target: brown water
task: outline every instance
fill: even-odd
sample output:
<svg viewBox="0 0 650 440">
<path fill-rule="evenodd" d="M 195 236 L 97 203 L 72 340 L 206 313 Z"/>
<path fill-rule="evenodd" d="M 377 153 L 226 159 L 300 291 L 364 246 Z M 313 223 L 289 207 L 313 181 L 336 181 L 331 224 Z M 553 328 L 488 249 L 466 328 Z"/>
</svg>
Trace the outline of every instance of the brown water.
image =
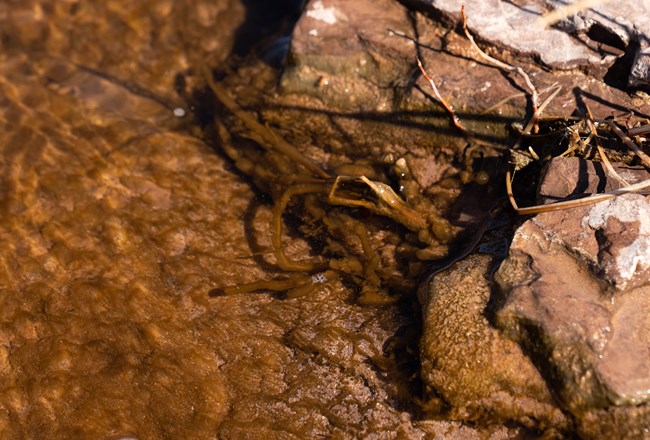
<svg viewBox="0 0 650 440">
<path fill-rule="evenodd" d="M 318 286 L 298 299 L 269 293 L 248 294 L 209 298 L 210 289 L 281 276 L 267 258 L 271 205 L 233 170 L 227 159 L 205 144 L 190 117 L 176 118 L 172 111 L 178 107 L 190 110 L 186 101 L 203 63 L 217 66 L 229 53 L 237 27 L 244 21 L 244 7 L 237 1 L 172 2 L 163 0 L 90 2 L 35 0 L 0 4 L 2 51 L 0 55 L 0 237 L 0 428 L 2 438 L 299 438 L 323 436 L 417 437 L 459 427 L 449 422 L 417 422 L 415 346 L 418 335 L 410 300 L 396 305 L 370 307 L 357 304 L 358 287 L 338 279 Z M 298 233 L 286 243 L 292 256 L 304 256 L 312 251 Z"/>
</svg>

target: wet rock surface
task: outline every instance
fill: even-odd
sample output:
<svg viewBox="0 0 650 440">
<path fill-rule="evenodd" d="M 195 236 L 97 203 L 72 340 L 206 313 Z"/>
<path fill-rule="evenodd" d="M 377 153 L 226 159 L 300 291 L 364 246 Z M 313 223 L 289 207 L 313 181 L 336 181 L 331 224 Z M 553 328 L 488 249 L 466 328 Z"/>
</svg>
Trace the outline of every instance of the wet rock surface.
<svg viewBox="0 0 650 440">
<path fill-rule="evenodd" d="M 440 397 L 449 408 L 448 417 L 463 420 L 474 420 L 484 423 L 505 422 L 516 422 L 534 429 L 562 432 L 568 427 L 569 422 L 554 402 L 545 382 L 537 370 L 515 342 L 505 337 L 489 323 L 485 313 L 491 296 L 489 277 L 493 266 L 492 256 L 484 254 L 474 254 L 443 271 L 436 274 L 420 287 L 420 297 L 423 307 L 424 332 L 421 342 L 422 375 L 429 392 Z"/>
<path fill-rule="evenodd" d="M 649 197 L 638 194 L 627 194 L 590 206 L 540 214 L 524 223 L 515 233 L 508 257 L 500 267 L 496 275 L 503 297 L 496 321 L 499 328 L 516 340 L 529 352 L 563 405 L 577 417 L 579 428 L 586 436 L 597 437 L 601 435 L 633 438 L 641 433 L 648 422 L 647 400 L 650 396 L 649 312 L 648 233 L 647 222 L 650 206 Z M 619 184 L 604 174 L 601 165 L 577 158 L 559 158 L 550 163 L 539 192 L 546 198 L 564 198 L 576 192 L 593 192 L 617 188 Z M 618 166 L 618 173 L 631 183 L 647 179 L 647 171 Z M 597 428 L 592 423 L 599 417 Z"/>
</svg>

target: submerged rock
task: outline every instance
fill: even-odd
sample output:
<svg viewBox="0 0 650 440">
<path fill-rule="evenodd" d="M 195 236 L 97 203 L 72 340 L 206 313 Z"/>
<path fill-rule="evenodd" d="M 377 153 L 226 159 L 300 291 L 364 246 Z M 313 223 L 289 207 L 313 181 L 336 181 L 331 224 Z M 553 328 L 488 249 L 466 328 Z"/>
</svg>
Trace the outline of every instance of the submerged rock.
<svg viewBox="0 0 650 440">
<path fill-rule="evenodd" d="M 419 296 L 423 307 L 424 328 L 420 348 L 422 367 L 422 377 L 430 393 L 440 396 L 449 407 L 449 417 L 462 420 L 473 420 L 485 423 L 496 423 L 517 422 L 530 428 L 545 430 L 562 430 L 568 428 L 568 421 L 554 402 L 546 384 L 535 367 L 517 344 L 503 336 L 489 322 L 486 316 L 491 293 L 490 283 L 488 278 L 492 269 L 492 257 L 488 255 L 474 254 L 443 271 L 436 274 L 420 288 Z"/>
<path fill-rule="evenodd" d="M 487 322 L 489 257 L 474 256 L 433 277 L 421 299 L 424 305 L 423 379 L 446 411 L 421 420 L 414 401 L 412 345 L 415 338 L 398 336 L 415 328 L 408 306 L 362 307 L 350 285 L 333 278 L 286 300 L 269 293 L 208 297 L 210 289 L 279 276 L 268 257 L 271 215 L 266 199 L 230 168 L 232 164 L 198 139 L 199 128 L 180 116 L 190 112 L 188 94 L 203 94 L 197 72 L 221 63 L 235 44 L 246 1 L 59 2 L 31 0 L 0 4 L 1 177 L 0 269 L 0 428 L 3 438 L 46 437 L 304 437 L 425 438 L 437 435 L 455 438 L 509 438 L 527 433 L 519 426 L 565 432 L 572 424 L 555 403 L 548 386 L 517 344 L 505 338 Z M 448 115 L 426 97 L 428 86 L 417 71 L 418 38 L 420 54 L 442 92 L 481 140 L 503 141 L 508 125 L 525 114 L 525 101 L 520 97 L 484 115 L 481 111 L 517 91 L 496 69 L 479 61 L 465 39 L 434 16 L 419 15 L 397 1 L 309 1 L 294 34 L 278 93 L 249 97 L 273 83 L 257 65 L 230 82 L 243 106 L 253 103 L 269 125 L 278 124 L 305 155 L 332 170 L 346 170 L 415 184 L 442 212 L 463 189 L 453 160 L 466 141 L 449 123 Z M 612 432 L 612 424 L 629 423 L 639 434 L 647 417 L 643 346 L 628 366 L 611 361 L 648 327 L 632 306 L 645 305 L 638 271 L 626 272 L 628 242 L 597 258 L 614 285 L 636 290 L 608 305 L 596 302 L 596 326 L 611 311 L 611 332 L 594 339 L 605 361 L 593 361 L 598 380 L 587 380 L 582 403 L 565 399 L 587 436 Z M 618 107 L 647 109 L 648 103 L 606 86 L 590 74 L 546 72 L 527 63 L 539 88 L 558 81 L 567 86 L 549 108 L 562 115 L 576 107 L 572 85 L 584 87 L 597 115 Z M 372 232 L 369 241 L 384 261 L 404 263 L 406 254 L 421 245 L 415 236 L 351 210 Z M 586 222 L 605 235 L 630 222 L 616 205 L 619 216 L 601 210 Z M 391 278 L 393 289 L 408 290 L 425 264 L 419 261 Z M 293 230 L 284 238 L 289 257 L 303 258 L 314 250 Z M 526 63 L 537 57 L 520 51 L 503 55 L 510 61 Z M 610 55 L 594 62 L 594 72 L 610 65 Z M 495 425 L 493 429 L 468 427 L 464 421 Z M 246 138 L 246 147 L 262 156 L 266 153 Z M 403 175 L 386 177 L 400 163 Z M 314 198 L 311 214 L 324 211 Z M 308 222 L 301 232 L 323 228 Z M 344 243 L 339 237 L 328 237 L 329 245 Z M 269 172 L 266 161 L 249 161 Z M 557 388 L 564 397 L 572 388 Z"/>
<path fill-rule="evenodd" d="M 215 63 L 226 56 L 244 17 L 241 1 L 178 2 L 160 1 L 63 2 L 30 1 L 0 4 L 0 171 L 0 379 L 0 438 L 313 438 L 317 437 L 422 438 L 447 434 L 459 438 L 511 438 L 519 428 L 498 427 L 487 432 L 456 421 L 418 421 L 410 379 L 415 371 L 409 345 L 398 333 L 413 333 L 413 318 L 398 305 L 366 308 L 355 303 L 353 290 L 334 278 L 297 297 L 282 298 L 269 292 L 210 298 L 210 289 L 279 276 L 266 259 L 270 231 L 270 207 L 228 163 L 199 137 L 200 129 L 192 121 L 186 99 L 202 63 Z M 289 255 L 304 257 L 311 249 L 296 236 L 285 238 Z"/>
<path fill-rule="evenodd" d="M 355 305 L 351 290 L 338 281 L 320 285 L 300 298 L 281 299 L 271 293 L 209 297 L 211 288 L 278 276 L 261 258 L 269 242 L 257 243 L 251 236 L 269 238 L 270 208 L 245 180 L 200 137 L 191 117 L 179 118 L 173 111 L 179 104 L 188 110 L 183 83 L 192 79 L 186 70 L 225 56 L 244 12 L 240 2 L 152 2 L 27 2 L 0 4 L 0 46 L 0 239 L 0 436 L 4 439 L 39 438 L 307 438 L 322 436 L 403 436 L 415 438 L 451 431 L 478 433 L 456 421 L 419 425 L 409 409 L 409 385 L 392 352 L 383 348 L 410 319 L 396 305 L 373 308 Z M 308 250 L 301 240 L 287 238 L 288 247 L 304 255 Z"/>
<path fill-rule="evenodd" d="M 515 233 L 509 255 L 495 275 L 502 295 L 496 321 L 499 328 L 522 345 L 529 353 L 564 407 L 577 418 L 580 429 L 585 435 L 634 438 L 650 421 L 650 223 L 650 197 L 637 194 L 627 194 L 594 205 L 540 214 L 524 223 Z M 552 162 L 541 185 L 540 193 L 546 198 L 560 198 L 568 196 L 576 190 L 590 192 L 615 186 L 595 164 L 578 158 L 558 159 Z M 632 183 L 648 177 L 647 171 L 617 167 L 620 175 Z"/>
</svg>

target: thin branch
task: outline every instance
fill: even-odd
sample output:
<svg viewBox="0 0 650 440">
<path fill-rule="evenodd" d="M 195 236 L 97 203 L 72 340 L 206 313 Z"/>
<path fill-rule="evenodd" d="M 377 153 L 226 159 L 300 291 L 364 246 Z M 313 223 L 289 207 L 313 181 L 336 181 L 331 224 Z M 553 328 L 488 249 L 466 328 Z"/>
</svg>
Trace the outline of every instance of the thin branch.
<svg viewBox="0 0 650 440">
<path fill-rule="evenodd" d="M 417 62 L 420 70 L 425 78 L 429 83 L 435 98 L 445 109 L 450 116 L 452 121 L 453 125 L 466 136 L 471 138 L 473 137 L 471 134 L 463 125 L 453 109 L 440 94 L 438 89 L 435 83 L 429 76 L 424 68 L 422 62 L 418 56 Z"/>
<path fill-rule="evenodd" d="M 523 78 L 525 83 L 531 94 L 533 109 L 533 113 L 537 113 L 538 99 L 538 93 L 535 87 L 526 72 L 519 67 L 512 66 L 495 58 L 492 57 L 483 51 L 476 43 L 467 26 L 467 21 L 464 2 L 461 7 L 461 12 L 463 27 L 465 34 L 472 46 L 481 56 L 483 58 L 490 63 L 500 68 L 509 72 L 516 72 Z"/>
<path fill-rule="evenodd" d="M 519 208 L 515 200 L 511 184 L 512 176 L 509 170 L 506 173 L 506 186 L 507 194 L 512 205 L 516 212 L 521 215 L 526 215 L 535 214 L 585 206 L 602 201 L 611 199 L 618 196 L 629 193 L 633 193 L 646 188 L 650 187 L 650 178 L 637 184 L 627 186 L 607 193 L 597 194 L 586 197 L 576 200 L 563 201 L 545 205 L 537 205 L 529 207 Z"/>
<path fill-rule="evenodd" d="M 640 158 L 646 167 L 650 168 L 650 157 L 629 137 L 610 119 L 606 119 L 604 122 L 608 124 L 615 133 L 625 144 L 627 146 Z"/>
</svg>

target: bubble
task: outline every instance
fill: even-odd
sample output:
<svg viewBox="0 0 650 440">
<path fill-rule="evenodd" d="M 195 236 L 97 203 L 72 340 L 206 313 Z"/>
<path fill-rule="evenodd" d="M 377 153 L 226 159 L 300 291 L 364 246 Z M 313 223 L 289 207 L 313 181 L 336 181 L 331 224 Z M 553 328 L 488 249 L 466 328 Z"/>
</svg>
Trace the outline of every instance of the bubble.
<svg viewBox="0 0 650 440">
<path fill-rule="evenodd" d="M 316 274 L 311 277 L 311 281 L 314 283 L 318 283 L 317 284 L 326 282 L 327 280 L 327 276 L 326 278 L 325 274 L 319 273 L 321 274 Z"/>
</svg>

